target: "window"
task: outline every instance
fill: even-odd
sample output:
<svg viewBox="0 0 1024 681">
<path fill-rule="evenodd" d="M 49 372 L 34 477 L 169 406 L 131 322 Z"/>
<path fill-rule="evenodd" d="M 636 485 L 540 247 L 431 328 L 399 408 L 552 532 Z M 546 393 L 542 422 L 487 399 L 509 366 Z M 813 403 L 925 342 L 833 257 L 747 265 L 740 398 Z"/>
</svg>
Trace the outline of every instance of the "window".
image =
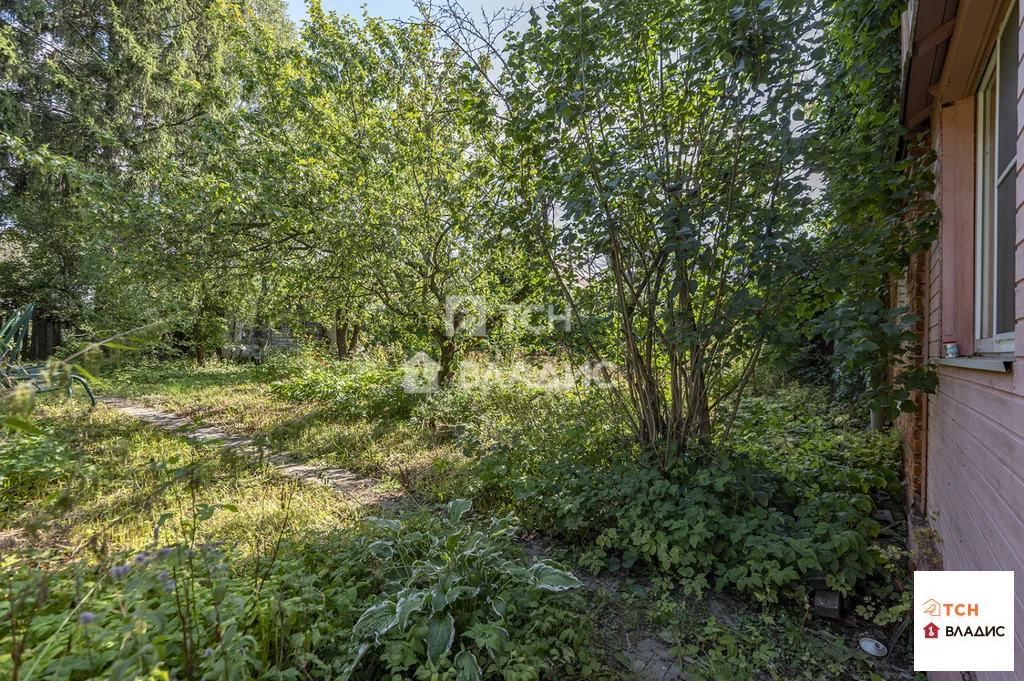
<svg viewBox="0 0 1024 681">
<path fill-rule="evenodd" d="M 976 229 L 975 333 L 976 337 L 976 351 L 986 353 L 1006 352 L 1014 350 L 1014 264 L 1016 199 L 1017 78 L 1018 52 L 1018 3 L 1015 2 L 1002 26 L 997 44 L 980 83 L 978 94 L 977 130 L 978 198 Z"/>
</svg>

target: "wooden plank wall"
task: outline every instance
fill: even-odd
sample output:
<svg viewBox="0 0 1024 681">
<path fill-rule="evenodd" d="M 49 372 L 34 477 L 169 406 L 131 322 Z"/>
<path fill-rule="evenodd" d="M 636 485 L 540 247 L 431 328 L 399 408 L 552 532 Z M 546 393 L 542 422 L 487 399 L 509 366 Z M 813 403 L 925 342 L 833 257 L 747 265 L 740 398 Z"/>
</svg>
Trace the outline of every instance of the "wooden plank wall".
<svg viewBox="0 0 1024 681">
<path fill-rule="evenodd" d="M 939 390 L 928 400 L 926 472 L 927 501 L 925 510 L 938 536 L 945 570 L 1015 570 L 1016 672 L 976 672 L 977 681 L 1024 681 L 1024 59 L 1018 65 L 1018 120 L 1020 124 L 1018 144 L 1016 255 L 1016 359 L 1011 373 L 1003 374 L 943 366 L 939 368 Z M 955 339 L 967 355 L 973 346 L 974 182 L 974 99 L 968 97 L 940 110 L 936 132 L 938 197 L 943 214 L 939 242 L 930 255 L 932 289 L 929 293 L 928 355 L 937 356 L 943 339 Z M 960 673 L 934 673 L 932 680 L 961 680 Z M 1024 21 L 1018 16 L 1022 47 L 1024 43 Z"/>
</svg>

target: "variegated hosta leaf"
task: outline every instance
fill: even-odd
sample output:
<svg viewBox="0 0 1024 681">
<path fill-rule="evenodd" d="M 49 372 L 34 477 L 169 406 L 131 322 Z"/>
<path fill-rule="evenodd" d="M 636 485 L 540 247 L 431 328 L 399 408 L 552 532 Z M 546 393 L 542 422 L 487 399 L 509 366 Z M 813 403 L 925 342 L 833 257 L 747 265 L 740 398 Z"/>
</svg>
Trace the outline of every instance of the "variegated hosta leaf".
<svg viewBox="0 0 1024 681">
<path fill-rule="evenodd" d="M 514 518 L 508 516 L 501 518 L 492 518 L 489 529 L 490 538 L 497 538 L 503 536 L 510 536 L 514 534 L 518 528 L 517 524 Z"/>
<path fill-rule="evenodd" d="M 505 600 L 498 596 L 496 596 L 490 599 L 491 610 L 500 618 L 503 619 L 507 608 L 507 604 Z"/>
<path fill-rule="evenodd" d="M 475 655 L 471 652 L 463 650 L 458 653 L 455 658 L 454 663 L 457 672 L 456 681 L 480 681 L 482 674 Z"/>
<path fill-rule="evenodd" d="M 464 513 L 468 511 L 472 506 L 472 501 L 465 499 L 457 499 L 450 502 L 446 505 L 446 511 L 448 519 L 452 524 L 459 522 Z"/>
<path fill-rule="evenodd" d="M 558 569 L 544 563 L 537 563 L 528 570 L 535 586 L 539 589 L 556 592 L 581 587 L 582 583 L 576 578 L 570 572 Z"/>
<path fill-rule="evenodd" d="M 396 611 L 400 628 L 404 631 L 407 626 L 409 615 L 422 609 L 427 598 L 427 592 L 416 590 L 403 595 L 399 599 L 397 604 Z"/>
<path fill-rule="evenodd" d="M 372 543 L 369 547 L 369 551 L 382 560 L 390 559 L 393 555 L 394 551 L 390 543 L 383 540 L 379 540 Z"/>
<path fill-rule="evenodd" d="M 344 668 L 342 670 L 338 681 L 348 681 L 359 662 L 369 647 L 369 643 L 363 643 L 354 648 L 354 658 L 346 663 Z"/>
<path fill-rule="evenodd" d="M 446 593 L 446 599 L 449 604 L 460 598 L 474 598 L 480 591 L 479 587 L 459 586 L 455 586 Z"/>
<path fill-rule="evenodd" d="M 443 654 L 450 650 L 454 639 L 455 628 L 453 616 L 449 613 L 434 612 L 429 621 L 427 639 L 427 654 L 430 661 L 436 663 Z"/>
<path fill-rule="evenodd" d="M 526 581 L 531 580 L 531 574 L 527 569 L 514 562 L 506 560 L 501 565 L 499 569 L 503 573 L 514 578 Z"/>
<path fill-rule="evenodd" d="M 444 609 L 447 604 L 447 592 L 441 584 L 434 584 L 431 588 L 430 592 L 431 600 L 431 608 L 433 613 L 436 613 Z"/>
<path fill-rule="evenodd" d="M 447 536 L 445 543 L 445 551 L 450 554 L 454 552 L 466 531 L 464 527 L 457 532 L 454 532 Z"/>
<path fill-rule="evenodd" d="M 395 602 L 386 601 L 367 609 L 355 624 L 353 631 L 359 638 L 366 638 L 372 636 L 376 638 L 384 634 L 398 622 Z"/>
</svg>

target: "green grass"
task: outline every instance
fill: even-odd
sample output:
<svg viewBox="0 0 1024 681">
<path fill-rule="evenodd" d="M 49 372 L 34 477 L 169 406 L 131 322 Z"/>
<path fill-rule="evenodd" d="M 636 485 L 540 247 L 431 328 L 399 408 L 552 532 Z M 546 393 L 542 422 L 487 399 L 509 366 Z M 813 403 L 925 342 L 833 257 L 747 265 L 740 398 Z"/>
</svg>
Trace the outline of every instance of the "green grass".
<svg viewBox="0 0 1024 681">
<path fill-rule="evenodd" d="M 223 428 L 235 434 L 254 435 L 278 452 L 285 452 L 294 459 L 321 467 L 344 468 L 377 480 L 390 489 L 403 489 L 427 498 L 440 500 L 452 497 L 443 483 L 466 460 L 445 432 L 402 418 L 374 418 L 342 413 L 321 402 L 283 398 L 266 370 L 253 365 L 242 365 L 214 360 L 198 366 L 190 362 L 154 363 L 123 367 L 97 366 L 95 388 L 99 394 L 122 396 L 136 402 Z"/>
<path fill-rule="evenodd" d="M 39 527 L 42 533 L 34 540 L 48 546 L 60 546 L 68 557 L 140 547 L 150 542 L 162 519 L 161 532 L 179 538 L 196 509 L 226 504 L 239 510 L 218 512 L 202 529 L 212 539 L 245 543 L 256 542 L 264 528 L 287 522 L 295 529 L 324 529 L 349 522 L 357 511 L 324 487 L 297 482 L 250 458 L 223 451 L 219 447 L 195 444 L 103 406 L 90 411 L 77 404 L 47 399 L 36 409 L 35 424 L 49 436 L 21 435 L 4 442 L 5 456 L 40 457 L 40 462 L 26 461 L 23 472 L 10 474 L 1 493 L 0 529 Z"/>
</svg>

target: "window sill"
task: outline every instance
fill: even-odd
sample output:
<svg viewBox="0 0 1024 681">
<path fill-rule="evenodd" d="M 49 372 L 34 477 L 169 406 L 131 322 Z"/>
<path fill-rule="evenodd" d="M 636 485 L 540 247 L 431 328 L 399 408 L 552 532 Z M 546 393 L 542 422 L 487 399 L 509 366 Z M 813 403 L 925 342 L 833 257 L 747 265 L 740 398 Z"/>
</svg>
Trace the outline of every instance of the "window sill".
<svg viewBox="0 0 1024 681">
<path fill-rule="evenodd" d="M 930 361 L 937 365 L 1000 373 L 1008 373 L 1012 370 L 1013 358 L 1009 357 L 1004 358 L 999 356 L 978 356 L 974 357 L 937 358 Z"/>
</svg>

